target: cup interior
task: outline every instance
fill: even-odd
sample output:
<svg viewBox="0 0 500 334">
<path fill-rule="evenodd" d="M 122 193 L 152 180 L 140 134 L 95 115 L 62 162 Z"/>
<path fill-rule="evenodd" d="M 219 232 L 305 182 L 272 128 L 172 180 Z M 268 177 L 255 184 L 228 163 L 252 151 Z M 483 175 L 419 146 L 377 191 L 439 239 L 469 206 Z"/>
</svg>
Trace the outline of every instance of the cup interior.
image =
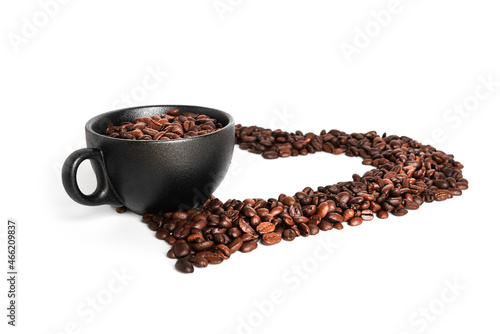
<svg viewBox="0 0 500 334">
<path fill-rule="evenodd" d="M 106 136 L 104 135 L 109 123 L 113 123 L 114 125 L 118 125 L 124 122 L 131 122 L 138 117 L 151 117 L 155 115 L 159 115 L 164 114 L 173 109 L 179 109 L 181 115 L 187 112 L 204 114 L 213 118 L 214 118 L 224 126 L 219 131 L 224 130 L 229 125 L 234 123 L 232 116 L 227 113 L 220 110 L 209 108 L 196 106 L 182 105 L 154 105 L 152 106 L 146 106 L 127 108 L 105 113 L 95 117 L 88 121 L 86 128 L 89 131 L 99 135 Z M 211 135 L 218 132 L 218 131 L 210 133 L 194 137 L 177 139 L 174 141 L 190 140 Z M 106 137 L 115 140 L 131 140 L 120 138 Z M 175 142 L 173 141 L 165 141 L 165 143 L 170 142 Z"/>
</svg>

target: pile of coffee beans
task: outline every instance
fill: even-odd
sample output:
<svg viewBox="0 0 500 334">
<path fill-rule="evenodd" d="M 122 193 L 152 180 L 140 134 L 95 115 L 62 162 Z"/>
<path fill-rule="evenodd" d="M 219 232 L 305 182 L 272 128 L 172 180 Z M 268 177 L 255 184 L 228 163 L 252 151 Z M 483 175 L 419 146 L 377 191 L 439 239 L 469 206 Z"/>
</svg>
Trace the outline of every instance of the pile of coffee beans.
<svg viewBox="0 0 500 334">
<path fill-rule="evenodd" d="M 172 245 L 166 256 L 177 260 L 175 267 L 179 272 L 192 273 L 195 267 L 206 267 L 210 264 L 219 264 L 228 259 L 237 251 L 245 253 L 255 250 L 259 244 L 274 245 L 284 240 L 291 241 L 300 236 L 304 237 L 333 229 L 343 230 L 344 225 L 357 226 L 376 217 L 384 219 L 390 215 L 403 216 L 410 210 L 418 209 L 424 202 L 442 201 L 460 195 L 468 186 L 468 181 L 462 177 L 463 165 L 448 154 L 404 136 L 380 136 L 375 132 L 349 134 L 337 130 L 323 131 L 318 135 L 311 133 L 275 131 L 254 126 L 248 127 L 237 125 L 235 142 L 241 148 L 269 159 L 310 154 L 321 152 L 361 157 L 363 164 L 376 167 L 362 175 L 354 174 L 351 181 L 320 187 L 316 191 L 309 187 L 291 196 L 282 194 L 277 198 L 264 199 L 256 198 L 222 201 L 212 196 L 201 207 L 191 209 L 186 212 L 170 212 L 162 214 L 145 214 L 143 220 L 151 230 L 156 231 L 156 237 Z"/>
<path fill-rule="evenodd" d="M 167 140 L 194 137 L 210 133 L 220 129 L 224 126 L 215 119 L 203 114 L 191 113 L 188 112 L 181 114 L 178 109 L 172 109 L 165 114 L 157 115 L 150 117 L 140 117 L 136 118 L 131 122 L 124 122 L 117 126 L 109 123 L 105 133 L 106 136 L 133 140 Z"/>
</svg>

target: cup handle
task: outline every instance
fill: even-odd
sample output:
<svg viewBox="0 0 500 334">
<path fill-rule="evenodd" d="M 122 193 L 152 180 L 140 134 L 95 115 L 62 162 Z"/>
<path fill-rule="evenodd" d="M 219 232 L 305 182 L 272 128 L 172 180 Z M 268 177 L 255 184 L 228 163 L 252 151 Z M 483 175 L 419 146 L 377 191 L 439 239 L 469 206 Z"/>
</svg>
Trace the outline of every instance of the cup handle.
<svg viewBox="0 0 500 334">
<path fill-rule="evenodd" d="M 121 202 L 112 187 L 105 168 L 103 156 L 101 150 L 94 148 L 84 148 L 76 151 L 69 155 L 62 167 L 62 179 L 63 185 L 68 195 L 76 202 L 84 205 L 93 206 L 108 204 L 116 206 L 121 206 Z M 96 190 L 91 195 L 86 195 L 82 193 L 78 185 L 76 177 L 79 166 L 86 159 L 90 159 L 95 173 L 96 174 L 97 184 Z"/>
</svg>

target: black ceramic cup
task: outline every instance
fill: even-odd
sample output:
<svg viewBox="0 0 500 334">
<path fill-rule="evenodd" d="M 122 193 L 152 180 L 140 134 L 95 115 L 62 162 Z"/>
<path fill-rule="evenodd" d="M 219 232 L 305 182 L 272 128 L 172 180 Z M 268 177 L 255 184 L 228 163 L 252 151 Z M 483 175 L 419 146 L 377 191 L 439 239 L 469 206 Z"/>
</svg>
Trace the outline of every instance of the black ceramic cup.
<svg viewBox="0 0 500 334">
<path fill-rule="evenodd" d="M 62 179 L 65 190 L 72 199 L 80 204 L 93 206 L 107 204 L 115 206 L 125 206 L 130 210 L 138 214 L 167 212 L 187 209 L 197 206 L 208 198 L 222 181 L 229 167 L 234 149 L 235 127 L 233 118 L 229 114 L 219 110 L 195 106 L 173 105 L 157 105 L 122 109 L 101 114 L 89 120 L 85 127 L 87 147 L 73 152 L 66 160 L 62 169 Z M 136 118 L 163 114 L 172 109 L 179 109 L 180 113 L 190 112 L 204 114 L 216 119 L 223 124 L 223 128 L 217 131 L 195 137 L 164 141 L 142 141 L 108 137 L 104 135 L 109 122 L 116 125 Z M 76 176 L 79 165 L 86 159 L 90 160 L 97 179 L 97 189 L 90 195 L 83 194 L 77 183 Z"/>
</svg>

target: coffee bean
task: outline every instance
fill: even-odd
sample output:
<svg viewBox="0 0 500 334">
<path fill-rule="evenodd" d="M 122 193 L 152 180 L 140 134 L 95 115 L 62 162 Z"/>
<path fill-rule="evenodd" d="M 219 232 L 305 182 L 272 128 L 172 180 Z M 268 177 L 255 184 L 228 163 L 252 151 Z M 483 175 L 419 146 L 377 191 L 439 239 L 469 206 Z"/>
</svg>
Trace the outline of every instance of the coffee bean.
<svg viewBox="0 0 500 334">
<path fill-rule="evenodd" d="M 339 213 L 331 212 L 333 213 L 329 213 L 326 217 L 327 220 L 332 223 L 339 223 L 344 222 L 344 219 L 342 215 L 338 214 Z"/>
<path fill-rule="evenodd" d="M 354 218 L 355 213 L 353 209 L 348 209 L 344 211 L 343 216 L 343 221 L 349 221 L 353 216 Z"/>
<path fill-rule="evenodd" d="M 321 218 L 322 219 L 326 217 L 330 209 L 330 207 L 329 203 L 325 202 L 322 202 L 317 208 L 316 212 Z"/>
<path fill-rule="evenodd" d="M 260 234 L 264 234 L 272 232 L 275 230 L 275 225 L 269 222 L 262 222 L 264 223 L 260 223 L 256 228 L 256 231 Z"/>
<path fill-rule="evenodd" d="M 251 218 L 252 217 L 256 216 L 257 214 L 256 210 L 249 206 L 245 206 L 243 209 L 243 211 L 244 215 Z"/>
<path fill-rule="evenodd" d="M 201 268 L 207 267 L 208 265 L 208 261 L 205 257 L 198 255 L 196 255 L 192 257 L 188 260 L 195 266 Z"/>
<path fill-rule="evenodd" d="M 174 252 L 173 248 L 171 248 L 167 253 L 166 255 L 167 257 L 172 259 L 176 259 L 177 257 Z"/>
<path fill-rule="evenodd" d="M 172 249 L 176 257 L 179 258 L 183 257 L 189 254 L 191 249 L 189 245 L 185 243 L 178 243 L 174 245 Z"/>
<path fill-rule="evenodd" d="M 243 241 L 243 242 L 251 240 L 254 240 L 258 238 L 258 235 L 254 234 L 250 234 L 246 233 L 242 235 L 241 238 Z"/>
<path fill-rule="evenodd" d="M 377 215 L 377 218 L 381 219 L 385 219 L 389 216 L 387 211 L 381 210 L 379 211 L 378 211 L 376 215 Z"/>
<path fill-rule="evenodd" d="M 173 236 L 178 239 L 183 239 L 187 237 L 190 233 L 190 229 L 186 228 L 182 226 L 179 226 L 175 228 L 173 232 Z"/>
<path fill-rule="evenodd" d="M 322 231 L 328 231 L 332 229 L 333 229 L 333 224 L 328 221 L 324 220 L 323 220 L 316 226 Z"/>
<path fill-rule="evenodd" d="M 416 203 L 412 201 L 406 201 L 405 205 L 404 206 L 406 209 L 411 210 L 417 210 L 419 207 L 420 206 Z"/>
<path fill-rule="evenodd" d="M 373 220 L 374 216 L 373 217 L 373 212 L 371 210 L 365 209 L 366 210 L 362 210 L 360 217 L 365 221 L 369 221 Z"/>
<path fill-rule="evenodd" d="M 293 218 L 298 216 L 302 216 L 302 211 L 300 205 L 296 203 L 292 203 L 294 204 L 291 204 L 288 211 L 289 211 L 289 215 Z"/>
<path fill-rule="evenodd" d="M 351 218 L 348 222 L 348 224 L 351 226 L 357 226 L 362 224 L 363 220 L 362 218 L 358 217 L 355 217 Z"/>
<path fill-rule="evenodd" d="M 443 201 L 449 198 L 451 198 L 452 195 L 451 194 L 448 190 L 440 189 L 436 191 L 435 195 L 435 199 L 438 201 Z"/>
<path fill-rule="evenodd" d="M 276 216 L 282 213 L 283 211 L 283 207 L 279 206 L 278 206 L 271 209 L 270 214 L 272 216 Z"/>
<path fill-rule="evenodd" d="M 161 239 L 159 240 L 164 240 L 168 237 L 170 233 L 167 229 L 163 228 L 161 228 L 156 231 L 156 238 Z"/>
<path fill-rule="evenodd" d="M 168 236 L 165 240 L 168 244 L 173 245 L 173 243 L 177 240 L 173 235 L 169 235 L 171 236 Z"/>
<path fill-rule="evenodd" d="M 249 240 L 244 242 L 243 243 L 240 249 L 239 250 L 243 253 L 247 253 L 252 251 L 257 248 L 258 244 L 253 240 Z"/>
<path fill-rule="evenodd" d="M 225 260 L 229 259 L 231 254 L 231 252 L 227 245 L 220 244 L 215 247 L 215 253 L 220 257 Z"/>
<path fill-rule="evenodd" d="M 242 218 L 241 217 L 238 221 L 238 225 L 240 228 L 244 233 L 253 234 L 255 233 L 254 229 Z"/>
<path fill-rule="evenodd" d="M 263 153 L 263 157 L 266 159 L 277 159 L 279 156 L 278 152 L 272 151 L 267 151 Z"/>
<path fill-rule="evenodd" d="M 241 237 L 243 233 L 240 229 L 236 227 L 231 227 L 227 232 L 227 233 L 230 237 L 235 238 Z"/>
<path fill-rule="evenodd" d="M 314 205 L 308 205 L 304 207 L 303 208 L 303 214 L 308 217 L 313 215 L 316 211 L 316 206 Z"/>
<path fill-rule="evenodd" d="M 441 189 L 448 189 L 449 187 L 449 183 L 445 180 L 437 179 L 433 181 L 433 183 L 434 185 Z"/>
<path fill-rule="evenodd" d="M 127 211 L 127 207 L 125 206 L 119 206 L 121 207 L 116 207 L 115 209 L 117 213 L 123 213 Z"/>
<path fill-rule="evenodd" d="M 231 253 L 232 254 L 239 250 L 243 244 L 243 239 L 238 237 L 234 239 L 228 246 Z"/>
<path fill-rule="evenodd" d="M 403 216 L 407 214 L 408 212 L 407 208 L 406 210 L 401 204 L 399 207 L 395 208 L 392 211 L 392 213 L 396 216 Z"/>
<path fill-rule="evenodd" d="M 179 272 L 184 273 L 193 273 L 194 271 L 193 264 L 186 259 L 180 259 L 176 262 L 175 267 Z"/>
<path fill-rule="evenodd" d="M 309 218 L 308 218 L 304 216 L 297 216 L 293 218 L 294 222 L 298 224 L 300 223 L 305 224 L 309 223 Z"/>
<path fill-rule="evenodd" d="M 209 252 L 203 256 L 207 260 L 208 264 L 219 264 L 223 262 L 223 258 L 218 253 Z"/>
<path fill-rule="evenodd" d="M 295 231 L 294 231 L 291 229 L 285 229 L 282 236 L 284 240 L 289 241 L 293 241 L 295 239 L 296 235 Z"/>
<path fill-rule="evenodd" d="M 315 235 L 319 233 L 320 231 L 319 227 L 313 224 L 307 224 L 307 227 L 308 225 L 310 231 L 310 235 Z"/>
<path fill-rule="evenodd" d="M 306 237 L 310 235 L 310 229 L 308 225 L 304 223 L 298 223 L 297 226 L 300 232 L 300 235 Z"/>
<path fill-rule="evenodd" d="M 210 240 L 201 240 L 201 241 L 193 243 L 192 246 L 192 248 L 196 251 L 203 251 L 211 249 L 214 245 L 214 242 Z"/>
<path fill-rule="evenodd" d="M 334 228 L 338 230 L 342 230 L 343 228 L 343 227 L 342 223 L 335 223 L 333 224 L 333 228 Z"/>
<path fill-rule="evenodd" d="M 282 238 L 281 237 L 279 234 L 272 232 L 270 233 L 264 234 L 262 237 L 262 243 L 265 245 L 274 245 L 280 242 Z"/>
</svg>

